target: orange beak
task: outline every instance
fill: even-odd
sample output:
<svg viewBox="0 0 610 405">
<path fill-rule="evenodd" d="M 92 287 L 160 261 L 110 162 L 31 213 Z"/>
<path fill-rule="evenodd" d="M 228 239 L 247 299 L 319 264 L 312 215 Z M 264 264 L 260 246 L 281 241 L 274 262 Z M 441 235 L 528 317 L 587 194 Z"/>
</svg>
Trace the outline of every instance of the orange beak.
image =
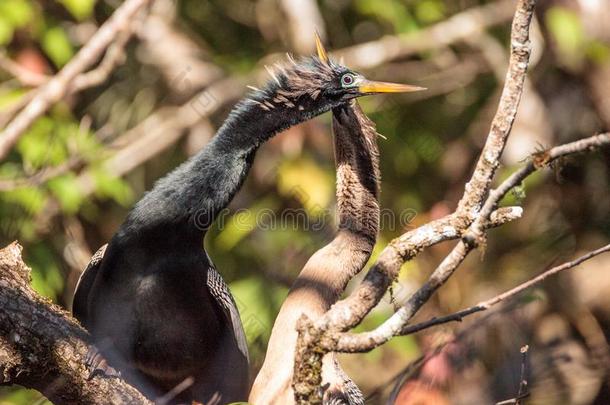
<svg viewBox="0 0 610 405">
<path fill-rule="evenodd" d="M 358 87 L 359 92 L 367 94 L 392 93 L 400 93 L 413 92 L 427 90 L 426 88 L 412 85 L 383 82 L 364 80 Z"/>
</svg>

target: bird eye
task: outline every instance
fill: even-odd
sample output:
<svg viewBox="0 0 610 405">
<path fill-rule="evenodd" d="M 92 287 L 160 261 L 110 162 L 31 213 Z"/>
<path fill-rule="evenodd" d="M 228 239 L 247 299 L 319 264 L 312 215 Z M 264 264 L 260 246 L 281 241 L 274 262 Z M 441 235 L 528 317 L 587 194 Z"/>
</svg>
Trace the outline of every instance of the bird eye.
<svg viewBox="0 0 610 405">
<path fill-rule="evenodd" d="M 341 77 L 341 83 L 342 87 L 352 87 L 355 81 L 355 77 L 353 74 L 347 73 Z"/>
</svg>

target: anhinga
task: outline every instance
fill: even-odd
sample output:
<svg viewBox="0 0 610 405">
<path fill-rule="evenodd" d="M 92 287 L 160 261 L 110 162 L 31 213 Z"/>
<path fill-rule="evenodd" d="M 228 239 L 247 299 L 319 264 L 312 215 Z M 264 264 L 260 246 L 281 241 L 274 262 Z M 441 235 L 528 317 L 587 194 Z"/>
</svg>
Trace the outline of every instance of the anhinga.
<svg viewBox="0 0 610 405">
<path fill-rule="evenodd" d="M 115 369 L 152 399 L 163 394 L 190 377 L 195 381 L 177 400 L 184 401 L 194 400 L 205 403 L 213 399 L 223 403 L 246 399 L 248 389 L 248 356 L 246 343 L 238 312 L 230 292 L 203 247 L 203 237 L 219 212 L 227 206 L 244 181 L 259 146 L 280 131 L 337 107 L 346 106 L 353 98 L 376 93 L 417 91 L 419 87 L 370 81 L 359 74 L 329 60 L 318 39 L 318 57 L 305 58 L 278 70 L 265 88 L 255 91 L 237 104 L 215 136 L 201 151 L 159 181 L 134 207 L 107 246 L 96 254 L 80 279 L 74 296 L 73 313 L 89 331 L 97 348 L 91 352 L 92 368 Z"/>
<path fill-rule="evenodd" d="M 281 366 L 293 363 L 297 338 L 296 323 L 303 313 L 313 320 L 324 314 L 339 297 L 352 277 L 363 269 L 369 258 L 376 241 L 379 225 L 379 206 L 378 199 L 380 187 L 379 157 L 375 125 L 364 114 L 356 102 L 352 101 L 349 105 L 333 108 L 333 126 L 337 180 L 336 195 L 339 224 L 337 233 L 333 240 L 313 255 L 298 276 L 281 308 L 273 328 L 264 364 L 256 379 L 250 395 L 250 402 L 254 404 L 293 404 L 294 394 L 291 387 L 293 368 Z M 365 403 L 358 388 L 341 370 L 332 353 L 323 358 L 323 382 L 327 387 L 324 397 L 324 404 L 359 405 Z"/>
</svg>

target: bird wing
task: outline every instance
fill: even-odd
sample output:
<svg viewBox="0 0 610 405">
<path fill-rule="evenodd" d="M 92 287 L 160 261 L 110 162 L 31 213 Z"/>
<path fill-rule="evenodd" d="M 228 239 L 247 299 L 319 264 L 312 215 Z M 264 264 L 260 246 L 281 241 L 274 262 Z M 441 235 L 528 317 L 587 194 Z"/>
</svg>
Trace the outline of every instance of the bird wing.
<svg viewBox="0 0 610 405">
<path fill-rule="evenodd" d="M 73 316 L 80 321 L 83 326 L 87 329 L 87 315 L 88 297 L 103 259 L 108 243 L 99 248 L 97 251 L 92 257 L 86 268 L 81 274 L 76 285 L 75 291 L 73 299 L 72 310 Z"/>
<path fill-rule="evenodd" d="M 227 285 L 222 277 L 216 270 L 208 256 L 208 258 L 210 265 L 208 270 L 207 285 L 210 292 L 222 309 L 225 316 L 232 326 L 233 334 L 240 352 L 244 355 L 244 356 L 248 361 L 248 348 L 245 334 L 237 307 L 232 295 L 229 290 Z"/>
</svg>

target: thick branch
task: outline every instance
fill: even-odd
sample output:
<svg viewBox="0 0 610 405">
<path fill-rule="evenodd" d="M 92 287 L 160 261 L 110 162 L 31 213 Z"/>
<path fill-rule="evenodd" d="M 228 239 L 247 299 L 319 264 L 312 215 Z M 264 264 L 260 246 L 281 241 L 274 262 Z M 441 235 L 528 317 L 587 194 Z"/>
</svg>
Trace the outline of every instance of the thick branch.
<svg viewBox="0 0 610 405">
<path fill-rule="evenodd" d="M 30 270 L 23 262 L 21 256 L 21 248 L 16 242 L 0 251 L 0 385 L 11 385 L 15 384 L 38 390 L 54 403 L 69 404 L 92 404 L 109 403 L 152 404 L 140 392 L 120 379 L 108 379 L 98 377 L 88 380 L 89 373 L 83 364 L 88 349 L 87 334 L 65 311 L 37 294 L 30 286 Z"/>
</svg>

